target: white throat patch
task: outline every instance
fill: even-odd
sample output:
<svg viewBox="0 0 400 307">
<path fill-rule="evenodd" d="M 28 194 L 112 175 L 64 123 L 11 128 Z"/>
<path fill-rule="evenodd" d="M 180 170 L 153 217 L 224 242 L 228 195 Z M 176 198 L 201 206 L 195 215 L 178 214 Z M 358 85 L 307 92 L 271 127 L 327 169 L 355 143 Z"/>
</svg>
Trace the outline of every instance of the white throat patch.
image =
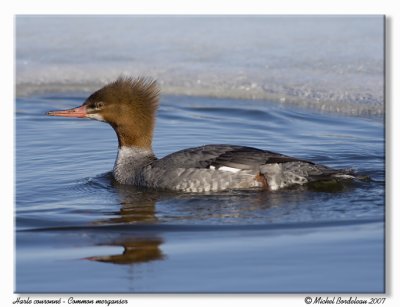
<svg viewBox="0 0 400 307">
<path fill-rule="evenodd" d="M 104 122 L 105 121 L 103 117 L 99 114 L 98 113 L 96 114 L 87 114 L 87 118 L 88 118 Z"/>
</svg>

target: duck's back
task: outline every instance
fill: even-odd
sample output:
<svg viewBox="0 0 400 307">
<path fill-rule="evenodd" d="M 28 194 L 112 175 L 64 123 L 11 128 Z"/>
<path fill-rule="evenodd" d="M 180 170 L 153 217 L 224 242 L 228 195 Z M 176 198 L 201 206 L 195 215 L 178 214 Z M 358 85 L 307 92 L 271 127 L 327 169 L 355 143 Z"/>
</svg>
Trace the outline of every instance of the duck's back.
<svg viewBox="0 0 400 307">
<path fill-rule="evenodd" d="M 243 189 L 258 188 L 274 190 L 295 184 L 302 184 L 332 176 L 336 171 L 321 165 L 317 165 L 312 162 L 291 157 L 272 152 L 250 147 L 217 144 L 219 145 L 208 145 L 182 150 L 171 154 L 161 159 L 154 161 L 144 169 L 142 181 L 144 185 L 154 187 L 193 192 L 220 191 L 230 189 Z"/>
</svg>

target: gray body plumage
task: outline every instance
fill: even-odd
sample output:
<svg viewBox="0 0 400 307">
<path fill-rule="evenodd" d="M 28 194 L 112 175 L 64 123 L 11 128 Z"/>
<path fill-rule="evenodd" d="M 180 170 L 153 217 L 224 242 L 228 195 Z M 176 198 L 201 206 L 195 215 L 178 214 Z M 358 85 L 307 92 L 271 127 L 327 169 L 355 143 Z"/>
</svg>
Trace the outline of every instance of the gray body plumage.
<svg viewBox="0 0 400 307">
<path fill-rule="evenodd" d="M 171 154 L 161 159 L 157 159 L 151 151 L 133 147 L 120 148 L 113 172 L 116 180 L 121 183 L 148 187 L 190 192 L 212 192 L 235 189 L 250 189 L 257 188 L 262 189 L 275 190 L 296 184 L 304 184 L 308 182 L 327 179 L 346 175 L 346 173 L 331 169 L 322 165 L 318 165 L 308 161 L 250 147 L 227 145 L 207 145 L 183 150 Z"/>
</svg>

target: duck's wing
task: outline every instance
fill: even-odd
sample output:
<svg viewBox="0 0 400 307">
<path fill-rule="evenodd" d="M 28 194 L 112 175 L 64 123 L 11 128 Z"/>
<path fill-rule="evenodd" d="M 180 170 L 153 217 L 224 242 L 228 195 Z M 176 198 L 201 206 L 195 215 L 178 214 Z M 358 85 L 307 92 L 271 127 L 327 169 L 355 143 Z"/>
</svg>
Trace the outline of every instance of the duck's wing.
<svg viewBox="0 0 400 307">
<path fill-rule="evenodd" d="M 172 168 L 191 168 L 216 169 L 233 171 L 257 169 L 262 165 L 276 163 L 299 162 L 305 162 L 313 165 L 315 163 L 272 152 L 250 147 L 240 146 L 215 144 L 217 145 L 208 145 L 182 150 L 171 154 L 163 158 L 153 162 L 153 167 Z"/>
</svg>

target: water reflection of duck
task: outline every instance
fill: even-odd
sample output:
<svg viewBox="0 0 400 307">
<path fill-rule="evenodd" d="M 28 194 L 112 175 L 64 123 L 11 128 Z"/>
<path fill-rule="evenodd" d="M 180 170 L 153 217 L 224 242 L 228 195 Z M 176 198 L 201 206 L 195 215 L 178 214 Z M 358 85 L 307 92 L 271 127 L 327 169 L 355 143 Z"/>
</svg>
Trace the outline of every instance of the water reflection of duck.
<svg viewBox="0 0 400 307">
<path fill-rule="evenodd" d="M 254 148 L 232 145 L 208 145 L 182 150 L 171 154 L 161 159 L 157 159 L 152 150 L 152 138 L 156 111 L 159 99 L 159 91 L 155 81 L 148 79 L 120 78 L 89 96 L 82 106 L 68 110 L 48 112 L 48 115 L 81 118 L 88 118 L 106 122 L 112 126 L 116 132 L 119 144 L 118 154 L 112 174 L 119 183 L 140 186 L 189 192 L 203 192 L 242 189 L 260 189 L 275 190 L 294 185 L 302 185 L 310 182 L 335 181 L 354 177 L 350 171 L 336 170 L 304 160 L 272 152 Z"/>
<path fill-rule="evenodd" d="M 112 246 L 122 246 L 124 250 L 122 254 L 109 255 L 103 256 L 94 256 L 86 258 L 88 260 L 118 264 L 128 264 L 143 263 L 158 260 L 164 259 L 164 256 L 159 246 L 164 242 L 161 238 L 153 237 L 142 237 L 126 236 L 126 238 L 121 237 L 117 240 L 111 242 L 103 245 Z"/>
<path fill-rule="evenodd" d="M 113 213 L 113 216 L 93 223 L 95 225 L 99 225 L 106 226 L 106 235 L 101 235 L 97 234 L 93 239 L 97 246 L 122 246 L 123 252 L 119 254 L 105 255 L 98 255 L 85 258 L 87 260 L 117 264 L 136 264 L 149 262 L 157 260 L 164 260 L 164 255 L 160 247 L 164 241 L 161 235 L 152 231 L 148 232 L 144 232 L 136 225 L 143 225 L 147 224 L 151 227 L 157 221 L 156 212 L 156 202 L 160 197 L 155 193 L 149 193 L 137 188 L 111 182 L 111 186 L 117 193 L 121 207 L 117 212 Z"/>
<path fill-rule="evenodd" d="M 207 195 L 195 193 L 194 194 L 165 191 L 160 191 L 119 184 L 111 181 L 107 186 L 116 192 L 120 206 L 112 215 L 93 223 L 96 230 L 91 239 L 93 245 L 100 246 L 107 246 L 111 247 L 120 246 L 124 250 L 120 253 L 108 253 L 87 257 L 87 260 L 117 264 L 138 264 L 165 259 L 162 249 L 165 239 L 163 234 L 167 231 L 191 231 L 193 225 L 185 223 L 182 226 L 181 221 L 201 220 L 208 219 L 213 226 L 216 221 L 230 224 L 237 220 L 242 223 L 246 221 L 257 222 L 260 218 L 259 214 L 270 208 L 280 207 L 283 211 L 288 212 L 298 204 L 302 202 L 306 194 L 296 190 L 283 193 L 274 193 L 251 191 L 219 192 Z M 273 219 L 273 215 L 269 217 L 263 213 L 263 219 Z M 206 230 L 208 225 L 203 225 Z"/>
</svg>

